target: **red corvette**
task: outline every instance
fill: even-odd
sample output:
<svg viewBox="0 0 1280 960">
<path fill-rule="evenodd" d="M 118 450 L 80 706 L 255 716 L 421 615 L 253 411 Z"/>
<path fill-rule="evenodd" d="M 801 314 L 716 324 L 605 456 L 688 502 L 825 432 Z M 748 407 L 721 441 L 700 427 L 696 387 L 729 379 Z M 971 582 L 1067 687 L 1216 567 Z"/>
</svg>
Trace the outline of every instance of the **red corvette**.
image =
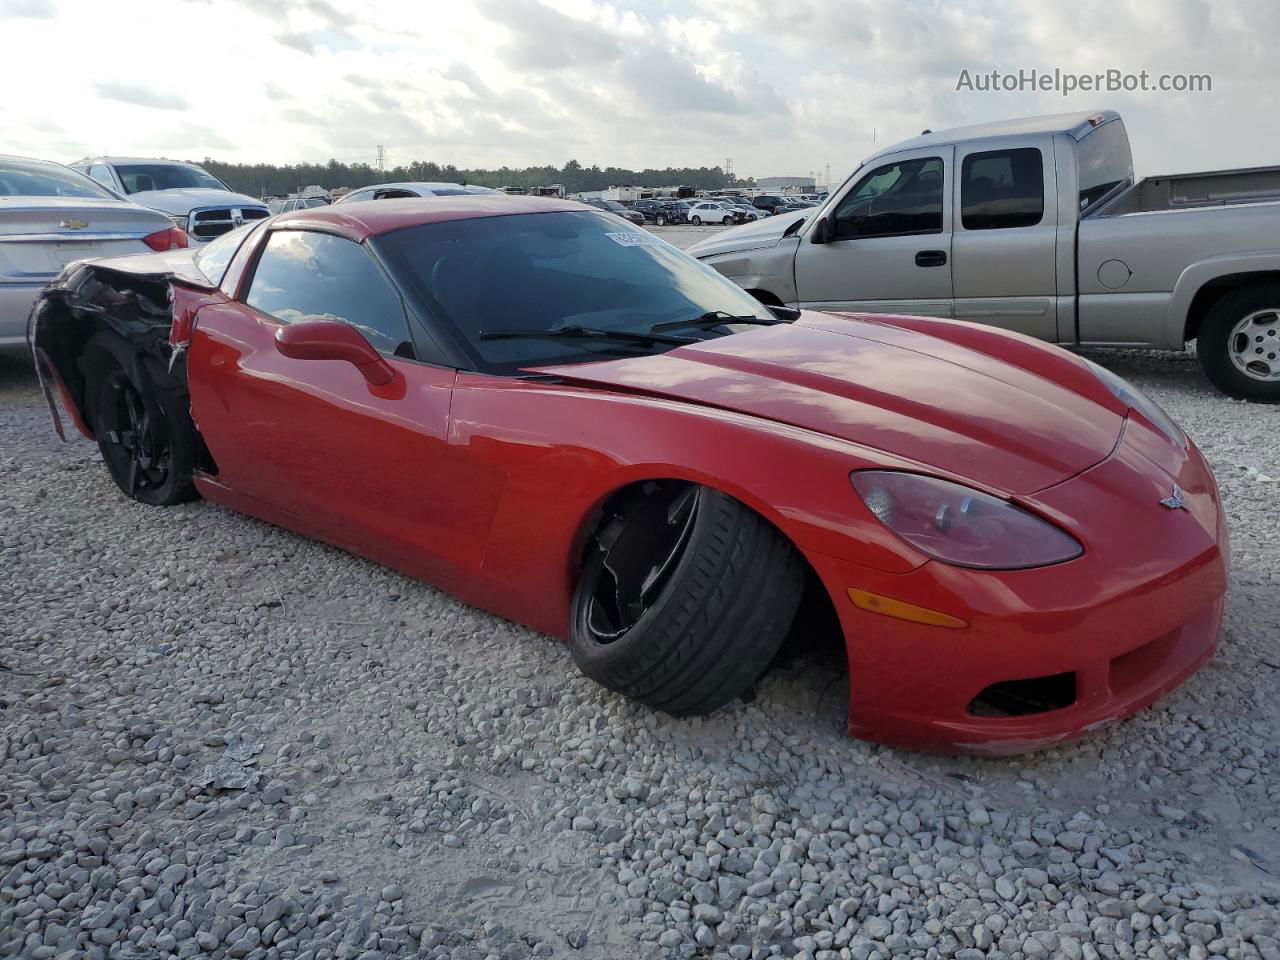
<svg viewBox="0 0 1280 960">
<path fill-rule="evenodd" d="M 1156 405 L 1110 373 L 1057 348 L 984 326 L 915 317 L 834 316 L 766 306 L 652 234 L 580 204 L 509 197 L 464 196 L 348 204 L 280 215 L 190 251 L 75 264 L 41 296 L 29 335 L 56 422 L 55 389 L 77 428 L 100 444 L 108 470 L 126 494 L 151 505 L 202 497 L 377 559 L 489 610 L 568 640 L 580 669 L 606 686 L 676 715 L 709 711 L 749 691 L 781 646 L 803 602 L 838 622 L 848 652 L 850 733 L 910 747 L 1001 754 L 1057 743 L 1139 710 L 1192 674 L 1216 648 L 1226 580 L 1226 528 L 1213 477 L 1199 451 Z"/>
</svg>

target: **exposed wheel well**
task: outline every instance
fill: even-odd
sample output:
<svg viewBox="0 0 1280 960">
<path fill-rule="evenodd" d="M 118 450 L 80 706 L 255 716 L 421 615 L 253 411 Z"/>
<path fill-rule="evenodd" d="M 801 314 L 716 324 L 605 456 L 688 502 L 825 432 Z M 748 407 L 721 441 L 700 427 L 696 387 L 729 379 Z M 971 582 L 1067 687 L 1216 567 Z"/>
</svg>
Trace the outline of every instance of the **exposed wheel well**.
<svg viewBox="0 0 1280 960">
<path fill-rule="evenodd" d="M 1197 338 L 1204 318 L 1215 303 L 1228 292 L 1242 287 L 1265 283 L 1280 282 L 1280 271 L 1256 271 L 1244 273 L 1232 274 L 1215 278 L 1205 283 L 1196 293 L 1188 309 L 1183 338 L 1189 341 Z"/>
</svg>

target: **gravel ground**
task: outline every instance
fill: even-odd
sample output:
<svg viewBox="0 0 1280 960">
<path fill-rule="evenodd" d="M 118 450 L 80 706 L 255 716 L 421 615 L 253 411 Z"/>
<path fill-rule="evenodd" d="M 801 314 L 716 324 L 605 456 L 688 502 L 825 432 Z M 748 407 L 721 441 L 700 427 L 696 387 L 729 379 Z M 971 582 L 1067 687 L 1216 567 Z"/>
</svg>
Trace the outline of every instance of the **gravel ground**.
<svg viewBox="0 0 1280 960">
<path fill-rule="evenodd" d="M 203 503 L 158 511 L 122 499 L 89 443 L 56 441 L 33 377 L 20 363 L 0 363 L 0 957 L 453 958 L 928 958 L 1280 958 L 1280 706 L 1272 692 L 1280 675 L 1280 410 L 1231 402 L 1210 391 L 1190 357 L 1133 353 L 1096 355 L 1152 393 L 1204 447 L 1221 481 L 1234 538 L 1234 564 L 1222 651 L 1203 671 L 1152 710 L 1076 744 L 1009 761 L 938 758 L 869 745 L 844 737 L 845 692 L 827 664 L 805 658 L 771 672 L 755 699 L 702 720 L 672 720 L 605 693 L 578 675 L 562 646 L 363 560 Z M 699 231 L 676 227 L 667 233 L 681 244 Z"/>
</svg>

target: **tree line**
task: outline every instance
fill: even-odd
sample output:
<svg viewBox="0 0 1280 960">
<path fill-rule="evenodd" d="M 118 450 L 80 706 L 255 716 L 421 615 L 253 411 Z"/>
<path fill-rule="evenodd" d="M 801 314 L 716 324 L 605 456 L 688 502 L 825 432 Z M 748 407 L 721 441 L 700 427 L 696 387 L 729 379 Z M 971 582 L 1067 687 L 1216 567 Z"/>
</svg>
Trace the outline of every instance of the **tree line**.
<svg viewBox="0 0 1280 960">
<path fill-rule="evenodd" d="M 572 159 L 562 167 L 534 166 L 523 168 L 467 169 L 422 160 L 381 170 L 367 163 L 343 163 L 333 158 L 324 164 L 232 164 L 210 159 L 203 162 L 202 166 L 234 190 L 254 196 L 286 195 L 307 186 L 318 185 L 328 190 L 342 187 L 357 188 L 371 184 L 404 181 L 437 181 L 475 184 L 497 188 L 506 186 L 527 188 L 562 183 L 569 193 L 603 190 L 609 186 L 626 184 L 650 187 L 687 185 L 700 189 L 720 189 L 731 186 L 750 186 L 754 180 L 740 180 L 725 173 L 721 167 L 677 167 L 637 170 L 615 167 L 584 166 Z"/>
</svg>

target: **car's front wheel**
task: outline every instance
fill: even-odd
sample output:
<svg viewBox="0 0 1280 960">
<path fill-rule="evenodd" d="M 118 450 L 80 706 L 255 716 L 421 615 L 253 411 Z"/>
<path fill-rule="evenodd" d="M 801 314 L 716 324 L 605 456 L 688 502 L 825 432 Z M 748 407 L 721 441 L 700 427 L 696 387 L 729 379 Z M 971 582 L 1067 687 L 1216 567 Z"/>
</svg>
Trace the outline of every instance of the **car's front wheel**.
<svg viewBox="0 0 1280 960">
<path fill-rule="evenodd" d="M 702 221 L 700 215 L 695 215 L 691 218 L 691 222 L 695 225 L 701 225 Z"/>
<path fill-rule="evenodd" d="M 1280 403 L 1280 284 L 1261 284 L 1234 290 L 1224 295 L 1211 307 L 1204 319 L 1197 336 L 1197 352 L 1202 369 L 1210 381 L 1221 391 L 1231 396 L 1257 402 Z"/>
<path fill-rule="evenodd" d="M 658 215 L 655 219 L 655 225 L 660 226 L 665 226 L 667 222 L 667 218 L 662 215 Z"/>
<path fill-rule="evenodd" d="M 776 654 L 797 612 L 804 585 L 804 564 L 794 547 L 765 519 L 728 495 L 700 485 L 655 481 L 633 489 L 609 507 L 588 547 L 573 601 L 570 629 L 571 652 L 581 671 L 604 686 L 666 712 L 678 715 L 708 713 L 745 693 L 764 672 Z"/>
</svg>

